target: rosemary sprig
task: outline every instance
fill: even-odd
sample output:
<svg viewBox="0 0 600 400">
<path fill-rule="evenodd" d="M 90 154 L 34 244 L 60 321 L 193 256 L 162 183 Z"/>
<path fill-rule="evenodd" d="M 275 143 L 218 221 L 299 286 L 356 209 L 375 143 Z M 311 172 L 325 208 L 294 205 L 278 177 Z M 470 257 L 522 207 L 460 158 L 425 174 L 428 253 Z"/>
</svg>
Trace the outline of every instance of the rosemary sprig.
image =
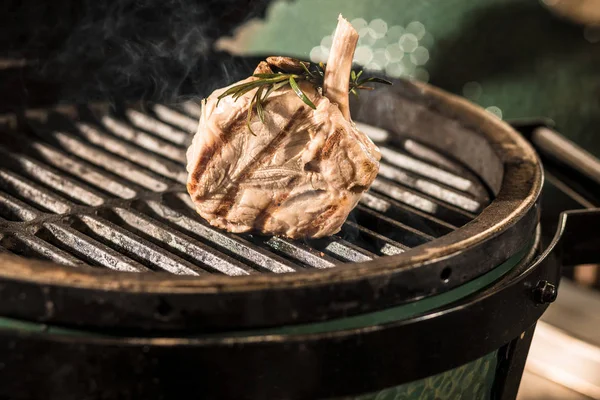
<svg viewBox="0 0 600 400">
<path fill-rule="evenodd" d="M 303 102 L 313 109 L 317 109 L 314 104 L 302 90 L 298 85 L 298 81 L 306 81 L 313 85 L 316 89 L 322 90 L 323 86 L 326 65 L 323 63 L 316 64 L 297 61 L 299 68 L 295 68 L 295 74 L 278 67 L 276 72 L 270 73 L 257 73 L 252 76 L 258 79 L 230 87 L 217 98 L 217 107 L 221 99 L 230 96 L 235 100 L 252 90 L 257 89 L 250 102 L 247 119 L 247 127 L 254 136 L 254 133 L 250 125 L 252 116 L 252 112 L 255 106 L 260 120 L 264 124 L 264 114 L 265 102 L 272 92 L 288 85 Z M 391 85 L 391 82 L 381 78 L 372 77 L 368 78 L 360 79 L 363 71 L 356 72 L 351 70 L 349 92 L 358 96 L 358 89 L 367 90 L 372 90 L 375 88 L 364 85 L 368 83 L 378 83 Z"/>
<path fill-rule="evenodd" d="M 293 76 L 290 76 L 289 81 L 291 87 L 299 98 L 306 104 L 313 109 L 316 109 L 316 107 L 312 101 L 308 98 L 300 88 L 297 83 Z"/>
<path fill-rule="evenodd" d="M 374 88 L 369 86 L 365 86 L 365 84 L 370 82 L 391 85 L 392 83 L 384 79 L 376 77 L 372 77 L 360 80 L 360 75 L 361 77 L 363 71 L 362 70 L 357 74 L 352 70 L 351 75 L 350 87 L 349 91 L 358 97 L 357 89 L 369 90 L 373 90 Z"/>
</svg>

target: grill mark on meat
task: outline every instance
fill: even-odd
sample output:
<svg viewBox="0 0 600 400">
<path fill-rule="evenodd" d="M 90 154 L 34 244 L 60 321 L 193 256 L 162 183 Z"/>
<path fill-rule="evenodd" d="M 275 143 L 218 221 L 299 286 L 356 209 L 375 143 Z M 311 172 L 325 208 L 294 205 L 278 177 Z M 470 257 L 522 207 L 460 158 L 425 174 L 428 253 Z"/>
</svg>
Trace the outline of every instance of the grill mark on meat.
<svg viewBox="0 0 600 400">
<path fill-rule="evenodd" d="M 340 15 L 330 61 L 338 67 L 326 70 L 323 91 L 318 91 L 308 82 L 300 82 L 300 87 L 314 96 L 315 111 L 299 102 L 291 88 L 281 88 L 267 100 L 266 109 L 272 119 L 253 137 L 245 125 L 244 115 L 257 88 L 242 95 L 242 103 L 227 100 L 217 112 L 211 113 L 218 102 L 218 97 L 233 85 L 214 91 L 207 100 L 198 128 L 196 142 L 187 151 L 188 189 L 200 215 L 213 226 L 233 232 L 244 232 L 255 230 L 267 235 L 283 235 L 292 239 L 324 237 L 338 232 L 352 209 L 356 206 L 364 190 L 368 189 L 378 170 L 379 150 L 352 122 L 348 102 L 348 85 L 352 59 L 359 34 Z M 302 71 L 307 64 L 286 57 L 270 57 L 256 65 L 255 73 L 276 72 L 283 68 L 289 72 Z M 237 83 L 253 82 L 256 78 L 251 76 Z"/>
<path fill-rule="evenodd" d="M 362 193 L 368 190 L 368 187 L 364 185 L 358 185 L 358 184 L 350 187 L 349 190 L 354 193 Z"/>
<path fill-rule="evenodd" d="M 362 168 L 362 171 L 366 176 L 370 176 L 374 174 L 377 175 L 378 171 L 378 167 L 371 162 L 367 161 L 365 161 L 361 164 Z"/>
<path fill-rule="evenodd" d="M 213 160 L 214 155 L 221 151 L 221 149 L 225 147 L 235 135 L 245 128 L 246 124 L 246 114 L 240 112 L 237 117 L 231 120 L 222 130 L 224 134 L 219 138 L 222 139 L 211 146 L 205 146 L 199 156 L 198 161 L 191 175 L 191 179 L 188 180 L 187 187 L 189 193 L 196 193 L 196 190 L 201 178 L 205 171 L 209 170 L 210 164 Z M 202 200 L 204 196 L 195 195 L 195 200 Z"/>
<path fill-rule="evenodd" d="M 315 235 L 319 230 L 324 222 L 328 219 L 335 214 L 335 213 L 342 205 L 333 204 L 328 207 L 325 211 L 316 218 L 315 218 L 313 223 L 311 223 L 311 229 L 306 230 L 306 234 L 311 235 Z"/>
<path fill-rule="evenodd" d="M 304 171 L 311 172 L 320 172 L 320 168 L 319 164 L 317 160 L 311 160 L 304 165 Z"/>
<path fill-rule="evenodd" d="M 350 163 L 350 166 L 352 171 L 350 180 L 346 183 L 346 187 L 353 186 L 352 181 L 356 179 L 360 179 L 360 176 L 359 178 L 358 173 L 356 165 L 354 163 Z"/>
<path fill-rule="evenodd" d="M 239 182 L 244 180 L 259 166 L 261 161 L 276 151 L 278 146 L 285 137 L 288 132 L 297 124 L 303 122 L 305 116 L 303 115 L 313 111 L 302 105 L 300 108 L 296 110 L 282 130 L 272 139 L 270 143 L 263 148 L 240 173 L 221 200 L 221 201 L 214 214 L 221 217 L 226 217 L 235 202 L 240 189 Z"/>
<path fill-rule="evenodd" d="M 282 193 L 267 206 L 257 217 L 254 224 L 254 228 L 261 231 L 265 229 L 267 221 L 272 217 L 274 211 L 278 209 L 289 196 L 289 192 L 287 193 Z"/>
<path fill-rule="evenodd" d="M 369 174 L 373 172 L 373 165 L 371 162 L 365 161 L 362 163 L 362 167 L 366 173 L 370 173 Z"/>
<path fill-rule="evenodd" d="M 337 146 L 344 134 L 343 130 L 338 128 L 334 132 L 334 133 L 330 135 L 324 144 L 321 150 L 321 159 L 327 159 L 331 155 L 333 151 L 335 146 Z"/>
</svg>

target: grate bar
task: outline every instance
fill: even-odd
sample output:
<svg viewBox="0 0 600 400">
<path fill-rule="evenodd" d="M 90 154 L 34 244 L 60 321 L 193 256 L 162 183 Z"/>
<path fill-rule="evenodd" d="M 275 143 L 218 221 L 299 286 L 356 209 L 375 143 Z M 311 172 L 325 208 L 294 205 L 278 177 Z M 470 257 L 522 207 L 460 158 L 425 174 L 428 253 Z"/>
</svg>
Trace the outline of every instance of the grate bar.
<svg viewBox="0 0 600 400">
<path fill-rule="evenodd" d="M 388 243 L 386 243 L 381 249 L 382 254 L 389 256 L 397 255 L 403 252 L 398 248 L 399 247 L 392 245 L 391 245 Z"/>
<path fill-rule="evenodd" d="M 132 164 L 124 161 L 101 150 L 90 146 L 78 140 L 63 132 L 53 132 L 52 134 L 64 149 L 81 158 L 116 174 L 125 179 L 152 191 L 157 192 L 165 191 L 168 187 L 166 184 L 141 171 Z"/>
<path fill-rule="evenodd" d="M 198 119 L 191 118 L 170 108 L 160 104 L 156 104 L 152 108 L 155 114 L 163 121 L 173 125 L 181 129 L 189 134 L 195 133 L 198 127 Z"/>
<path fill-rule="evenodd" d="M 201 107 L 199 103 L 194 101 L 187 101 L 181 105 L 182 110 L 197 120 L 201 117 Z"/>
<path fill-rule="evenodd" d="M 392 205 L 388 200 L 381 197 L 375 195 L 369 191 L 364 193 L 359 201 L 360 203 L 367 207 L 379 212 L 384 213 L 388 212 Z"/>
<path fill-rule="evenodd" d="M 408 249 L 408 247 L 376 232 L 362 226 L 352 221 L 346 221 L 341 229 L 345 239 L 351 242 L 355 240 L 359 237 L 363 240 L 371 245 L 379 255 L 394 255 L 402 253 Z"/>
<path fill-rule="evenodd" d="M 145 211 L 150 210 L 154 216 L 167 221 L 181 229 L 209 242 L 232 253 L 236 256 L 245 260 L 265 270 L 276 273 L 294 272 L 299 267 L 272 253 L 267 253 L 259 247 L 239 236 L 220 231 L 214 228 L 207 226 L 205 222 L 200 222 L 198 218 L 191 218 L 157 201 L 149 201 L 144 203 L 141 211 Z"/>
<path fill-rule="evenodd" d="M 83 233 L 89 235 L 115 249 L 133 259 L 150 265 L 156 269 L 166 271 L 178 275 L 200 275 L 206 273 L 206 271 L 166 251 L 117 225 L 101 218 L 82 215 L 78 218 L 81 223 L 73 226 Z"/>
<path fill-rule="evenodd" d="M 322 252 L 318 252 L 310 247 L 300 243 L 292 241 L 288 239 L 279 237 L 272 237 L 263 242 L 272 248 L 276 251 L 295 259 L 307 265 L 320 269 L 330 268 L 334 266 L 338 261 Z"/>
<path fill-rule="evenodd" d="M 414 141 L 411 139 L 402 140 L 402 146 L 405 151 L 411 155 L 434 164 L 456 174 L 462 174 L 466 171 L 459 165 L 441 154 L 430 148 Z"/>
<path fill-rule="evenodd" d="M 381 214 L 375 211 L 369 209 L 359 204 L 355 209 L 354 215 L 358 224 L 374 231 L 381 232 L 381 234 L 388 237 L 409 247 L 414 247 L 434 239 L 433 237 L 427 234 Z"/>
<path fill-rule="evenodd" d="M 16 234 L 13 236 L 8 236 L 2 240 L 2 245 L 8 250 L 18 255 L 44 259 L 73 267 L 88 267 L 85 263 L 68 253 L 36 237 L 28 235 Z"/>
<path fill-rule="evenodd" d="M 480 203 L 458 193 L 447 189 L 440 185 L 425 180 L 419 179 L 416 183 L 416 189 L 433 197 L 472 213 L 481 211 L 482 206 Z"/>
<path fill-rule="evenodd" d="M 373 142 L 378 143 L 385 143 L 389 139 L 390 135 L 388 131 L 384 129 L 367 124 L 361 122 L 355 121 L 355 125 L 360 131 L 368 136 Z"/>
<path fill-rule="evenodd" d="M 31 144 L 31 150 L 40 160 L 45 162 L 98 188 L 113 195 L 121 198 L 130 199 L 136 196 L 136 191 L 110 178 L 106 173 L 102 173 L 93 167 L 76 160 L 62 152 L 40 142 L 35 142 Z"/>
<path fill-rule="evenodd" d="M 381 162 L 380 165 L 379 175 L 388 179 L 399 183 L 403 185 L 417 190 L 428 195 L 465 210 L 469 212 L 476 212 L 480 210 L 482 205 L 477 201 L 463 194 L 446 188 L 442 185 L 414 176 L 399 169 L 393 167 L 385 162 Z"/>
<path fill-rule="evenodd" d="M 85 123 L 80 123 L 76 125 L 81 133 L 87 141 L 112 153 L 148 169 L 160 175 L 180 183 L 185 184 L 187 180 L 187 173 L 178 165 L 166 160 L 160 160 L 143 151 L 138 150 L 138 148 L 129 145 L 125 142 L 121 140 L 112 138 L 95 127 Z"/>
<path fill-rule="evenodd" d="M 0 216 L 11 221 L 29 221 L 38 217 L 39 213 L 36 209 L 4 192 L 0 192 Z"/>
<path fill-rule="evenodd" d="M 175 146 L 161 139 L 156 138 L 139 130 L 133 128 L 111 116 L 107 115 L 100 117 L 100 122 L 107 131 L 115 136 L 125 140 L 137 146 L 174 161 L 179 164 L 182 164 L 186 157 L 185 150 Z"/>
<path fill-rule="evenodd" d="M 435 150 L 411 139 L 401 140 L 401 147 L 406 153 L 423 161 L 432 164 L 455 174 L 462 176 L 466 179 L 470 180 L 473 184 L 467 192 L 473 196 L 477 200 L 481 203 L 487 205 L 490 201 L 490 193 L 486 186 L 477 178 L 477 176 L 463 165 L 456 161 Z"/>
<path fill-rule="evenodd" d="M 205 267 L 227 275 L 234 276 L 248 275 L 257 272 L 242 263 L 191 239 L 182 234 L 176 233 L 169 229 L 164 227 L 157 221 L 153 220 L 138 213 L 129 211 L 122 208 L 115 208 L 110 210 L 119 216 L 129 227 L 136 231 L 141 236 L 150 237 L 162 243 L 163 246 L 168 247 L 184 255 L 193 259 Z"/>
<path fill-rule="evenodd" d="M 0 149 L 0 154 L 3 158 L 2 164 L 9 164 L 18 165 L 22 171 L 26 172 L 30 177 L 36 180 L 45 186 L 50 187 L 54 190 L 82 204 L 93 206 L 98 206 L 104 203 L 105 199 L 100 195 L 96 193 L 91 189 L 84 186 L 74 181 L 56 173 L 50 168 L 37 162 L 32 160 L 27 157 L 22 155 L 16 156 Z"/>
<path fill-rule="evenodd" d="M 125 272 L 149 272 L 151 270 L 135 261 L 119 253 L 99 242 L 70 227 L 52 223 L 45 223 L 43 227 L 37 234 L 40 238 L 60 248 L 73 253 L 90 264 L 102 266 L 113 270 Z"/>
<path fill-rule="evenodd" d="M 380 147 L 382 158 L 400 169 L 407 170 L 457 189 L 461 191 L 467 191 L 473 188 L 473 183 L 469 180 L 453 173 L 444 170 L 419 160 L 410 156 L 391 149 L 387 147 Z"/>
<path fill-rule="evenodd" d="M 128 109 L 125 113 L 133 125 L 148 132 L 155 134 L 160 137 L 181 146 L 185 146 L 189 140 L 189 135 L 162 122 L 148 115 L 133 109 Z"/>
<path fill-rule="evenodd" d="M 324 248 L 325 253 L 329 253 L 347 262 L 362 262 L 371 260 L 378 257 L 376 255 L 336 236 L 337 237 L 325 239 L 326 244 Z"/>
<path fill-rule="evenodd" d="M 456 226 L 461 226 L 473 219 L 475 215 L 464 210 L 436 201 L 421 194 L 416 193 L 407 188 L 393 182 L 389 181 L 384 178 L 376 178 L 371 187 L 371 190 L 386 196 L 399 202 L 448 222 Z"/>
<path fill-rule="evenodd" d="M 372 184 L 370 190 L 375 191 L 396 200 L 406 204 L 414 208 L 430 214 L 436 214 L 438 210 L 438 207 L 436 203 L 424 197 L 409 191 L 399 186 L 387 182 L 377 177 Z"/>
<path fill-rule="evenodd" d="M 71 207 L 71 203 L 64 199 L 40 187 L 32 182 L 17 174 L 7 171 L 4 169 L 0 169 L 0 187 L 12 193 L 25 202 L 33 205 L 37 208 L 60 214 L 68 212 Z"/>
<path fill-rule="evenodd" d="M 433 236 L 438 237 L 457 229 L 457 227 L 447 222 L 437 218 L 431 215 L 405 205 L 389 197 L 384 198 L 383 196 L 375 193 L 367 192 L 361 198 L 360 204 L 391 218 L 402 222 L 407 225 Z"/>
</svg>

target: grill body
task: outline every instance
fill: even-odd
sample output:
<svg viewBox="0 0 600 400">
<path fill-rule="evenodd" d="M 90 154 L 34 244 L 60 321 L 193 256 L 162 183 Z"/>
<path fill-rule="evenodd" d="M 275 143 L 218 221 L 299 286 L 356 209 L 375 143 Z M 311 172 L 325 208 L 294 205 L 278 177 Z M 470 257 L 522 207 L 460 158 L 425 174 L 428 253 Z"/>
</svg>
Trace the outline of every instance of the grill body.
<svg viewBox="0 0 600 400">
<path fill-rule="evenodd" d="M 193 107 L 183 105 L 106 109 L 87 106 L 55 113 L 28 113 L 6 123 L 1 173 L 1 246 L 26 258 L 3 255 L 0 275 L 1 361 L 5 367 L 3 394 L 18 398 L 44 393 L 47 398 L 181 398 L 197 392 L 209 398 L 374 398 L 378 396 L 448 396 L 457 392 L 506 398 L 515 395 L 534 325 L 547 306 L 535 298 L 534 291 L 540 281 L 557 282 L 556 263 L 533 261 L 539 251 L 538 204 L 542 178 L 540 162 L 527 142 L 500 120 L 469 104 L 425 85 L 397 81 L 393 88 L 377 91 L 377 102 L 368 94 L 352 106 L 354 119 L 385 130 L 387 138 L 380 140 L 384 161 L 381 175 L 338 236 L 319 241 L 297 242 L 254 235 L 234 235 L 214 230 L 191 212 L 184 189 L 183 153 L 195 124 Z"/>
<path fill-rule="evenodd" d="M 447 304 L 449 299 L 442 300 L 427 312 L 415 310 L 412 304 L 363 317 L 362 326 L 342 327 L 343 321 L 337 321 L 338 327 L 305 327 L 303 331 L 289 327 L 269 331 L 151 338 L 134 337 L 89 331 L 79 331 L 6 320 L 0 350 L 6 369 L 4 391 L 13 395 L 25 394 L 31 396 L 51 394 L 51 398 L 181 398 L 197 392 L 206 398 L 260 399 L 267 398 L 374 398 L 407 394 L 416 398 L 451 398 L 453 393 L 472 394 L 478 398 L 514 398 L 533 331 L 530 322 L 538 318 L 545 307 L 532 305 L 528 286 L 547 276 L 551 269 L 531 265 L 536 252 L 534 247 L 502 267 L 500 277 L 492 275 L 478 285 L 484 289 L 460 301 Z M 30 358 L 36 355 L 37 361 L 32 363 Z"/>
</svg>

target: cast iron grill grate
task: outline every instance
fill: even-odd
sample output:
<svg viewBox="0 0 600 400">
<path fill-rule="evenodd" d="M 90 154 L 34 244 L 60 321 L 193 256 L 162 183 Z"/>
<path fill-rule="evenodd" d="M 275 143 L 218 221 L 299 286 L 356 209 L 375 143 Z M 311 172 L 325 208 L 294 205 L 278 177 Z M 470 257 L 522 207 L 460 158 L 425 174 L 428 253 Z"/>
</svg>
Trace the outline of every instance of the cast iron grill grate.
<svg viewBox="0 0 600 400">
<path fill-rule="evenodd" d="M 2 131 L 0 153 L 0 243 L 2 249 L 21 256 L 44 259 L 75 267 L 96 267 L 135 272 L 158 271 L 187 275 L 214 273 L 236 276 L 265 272 L 284 273 L 311 268 L 330 268 L 338 264 L 366 261 L 383 256 L 398 254 L 444 235 L 472 220 L 490 201 L 489 192 L 481 180 L 457 162 L 419 143 L 377 130 L 368 130 L 382 151 L 381 171 L 369 192 L 365 194 L 339 234 L 326 239 L 302 241 L 248 234 L 232 234 L 213 228 L 196 214 L 186 192 L 185 151 L 197 126 L 199 107 L 192 102 L 175 106 L 151 105 L 141 108 L 82 107 L 68 112 L 55 111 L 23 117 L 17 127 Z"/>
</svg>

